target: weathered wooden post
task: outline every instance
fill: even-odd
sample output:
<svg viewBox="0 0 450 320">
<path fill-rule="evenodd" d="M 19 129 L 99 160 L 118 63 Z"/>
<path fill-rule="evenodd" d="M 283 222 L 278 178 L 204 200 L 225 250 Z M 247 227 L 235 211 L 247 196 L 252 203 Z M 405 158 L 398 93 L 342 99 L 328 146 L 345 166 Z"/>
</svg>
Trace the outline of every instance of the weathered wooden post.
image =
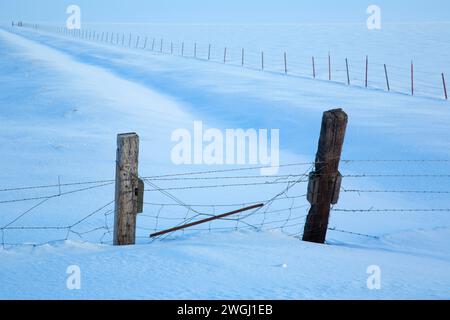
<svg viewBox="0 0 450 320">
<path fill-rule="evenodd" d="M 134 133 L 118 134 L 117 141 L 116 172 L 115 203 L 114 228 L 114 232 L 113 245 L 131 245 L 135 243 L 136 223 L 136 217 L 138 213 L 142 212 L 143 196 L 143 183 L 138 177 L 139 136 Z"/>
<path fill-rule="evenodd" d="M 312 204 L 306 220 L 303 236 L 303 241 L 321 243 L 325 242 L 331 205 L 337 203 L 339 196 L 339 192 L 342 178 L 338 170 L 348 118 L 346 113 L 341 109 L 336 109 L 325 112 L 323 115 L 322 124 L 315 164 L 315 171 L 310 173 L 310 179 L 308 187 L 308 201 Z"/>
</svg>

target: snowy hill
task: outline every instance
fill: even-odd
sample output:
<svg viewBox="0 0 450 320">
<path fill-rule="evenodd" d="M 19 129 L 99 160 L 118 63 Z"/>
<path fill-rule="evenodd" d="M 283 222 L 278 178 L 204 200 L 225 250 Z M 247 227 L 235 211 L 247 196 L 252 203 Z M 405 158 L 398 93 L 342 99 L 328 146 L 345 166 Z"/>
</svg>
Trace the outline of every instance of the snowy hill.
<svg viewBox="0 0 450 320">
<path fill-rule="evenodd" d="M 450 144 L 450 104 L 442 98 L 391 93 L 376 88 L 368 89 L 296 75 L 288 75 L 191 58 L 186 58 L 22 28 L 0 28 L 0 73 L 1 165 L 6 169 L 0 178 L 0 222 L 3 246 L 0 250 L 0 298 L 48 298 L 225 299 L 253 298 L 292 299 L 331 298 L 383 299 L 392 298 L 450 298 L 450 210 L 449 206 Z M 271 197 L 286 188 L 287 181 L 309 173 L 316 150 L 322 112 L 340 106 L 349 114 L 349 125 L 341 167 L 344 191 L 332 213 L 326 246 L 299 241 L 308 207 L 304 180 L 263 214 L 235 221 L 218 221 L 202 230 L 187 230 L 162 241 L 151 241 L 147 235 L 154 230 L 172 226 L 192 216 L 191 210 L 176 206 L 164 193 L 146 191 L 144 213 L 138 217 L 138 245 L 124 248 L 111 247 L 112 201 L 114 197 L 115 141 L 117 133 L 137 132 L 141 138 L 140 173 L 186 203 L 203 205 L 210 214 L 226 212 L 231 204 L 255 203 Z M 280 172 L 285 181 L 255 176 L 260 172 L 253 170 L 219 174 L 220 170 L 243 169 L 235 166 L 176 166 L 171 161 L 171 133 L 178 128 L 192 129 L 194 120 L 201 120 L 210 128 L 280 128 Z M 214 180 L 165 180 L 161 176 L 208 170 L 216 171 Z M 77 264 L 81 269 L 82 290 L 68 290 L 66 268 Z M 381 290 L 369 290 L 367 268 L 373 264 L 381 268 Z M 273 222 L 258 232 L 250 226 Z M 52 186 L 46 188 L 21 188 L 21 186 Z"/>
</svg>

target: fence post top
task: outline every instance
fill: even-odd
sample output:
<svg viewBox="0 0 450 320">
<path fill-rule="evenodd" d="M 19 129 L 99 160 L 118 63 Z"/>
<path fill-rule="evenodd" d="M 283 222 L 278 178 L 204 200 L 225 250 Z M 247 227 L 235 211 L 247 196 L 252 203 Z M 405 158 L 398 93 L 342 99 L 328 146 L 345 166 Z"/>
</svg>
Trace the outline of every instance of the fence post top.
<svg viewBox="0 0 450 320">
<path fill-rule="evenodd" d="M 341 115 L 345 117 L 347 117 L 347 115 L 345 111 L 344 112 L 342 108 L 335 108 L 337 109 L 332 109 L 325 112 L 324 111 L 324 115 L 332 115 L 330 114 L 337 115 Z"/>
<path fill-rule="evenodd" d="M 118 138 L 122 138 L 131 137 L 138 136 L 137 133 L 133 132 L 129 133 L 125 133 L 119 134 L 117 136 Z"/>
</svg>

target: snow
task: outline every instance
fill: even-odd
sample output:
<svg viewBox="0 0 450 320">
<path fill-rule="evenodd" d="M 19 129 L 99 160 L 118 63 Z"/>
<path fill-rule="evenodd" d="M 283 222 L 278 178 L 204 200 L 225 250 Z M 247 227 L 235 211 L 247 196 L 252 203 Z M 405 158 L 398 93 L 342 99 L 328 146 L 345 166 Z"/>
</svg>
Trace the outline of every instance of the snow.
<svg viewBox="0 0 450 320">
<path fill-rule="evenodd" d="M 1 165 L 8 170 L 0 177 L 0 186 L 5 187 L 51 184 L 84 181 L 113 179 L 114 173 L 116 133 L 136 131 L 141 139 L 140 174 L 146 176 L 225 168 L 204 166 L 175 166 L 170 161 L 171 133 L 178 128 L 191 129 L 195 120 L 201 120 L 211 128 L 281 128 L 281 163 L 313 161 L 323 111 L 340 105 L 350 116 L 343 158 L 351 159 L 450 159 L 450 142 L 448 138 L 450 117 L 449 103 L 436 97 L 416 97 L 318 80 L 296 75 L 288 76 L 188 58 L 182 58 L 68 38 L 42 31 L 0 29 L 0 73 Z M 195 299 L 199 298 L 220 299 L 310 299 L 323 298 L 390 299 L 446 299 L 450 298 L 449 212 L 369 213 L 332 213 L 330 227 L 376 237 L 366 237 L 329 230 L 326 246 L 305 243 L 277 232 L 245 230 L 230 232 L 187 232 L 165 241 L 148 242 L 148 233 L 155 228 L 154 221 L 145 216 L 161 208 L 148 205 L 138 220 L 138 246 L 120 248 L 98 243 L 102 233 L 87 234 L 81 239 L 73 234 L 65 241 L 54 241 L 36 248 L 24 245 L 0 249 L 0 298 L 9 299 L 96 299 Z M 64 226 L 74 223 L 113 198 L 113 185 L 102 188 L 53 199 L 17 222 L 17 226 L 53 225 Z M 436 194 L 342 193 L 338 208 L 352 209 L 387 208 L 448 208 L 448 195 Z M 175 195 L 190 203 L 244 203 L 270 198 L 285 187 L 281 184 L 264 187 L 247 187 L 225 192 L 221 189 L 174 191 Z M 448 190 L 448 177 L 398 179 L 388 178 L 344 179 L 344 188 L 349 189 Z M 360 163 L 342 162 L 342 173 L 448 173 L 449 163 Z M 53 231 L 27 232 L 23 230 L 6 230 L 3 235 L 7 243 L 38 243 L 65 238 L 65 232 Z M 0 226 L 4 225 L 36 202 L 1 204 Z M 82 290 L 66 289 L 66 267 L 79 264 L 82 276 Z M 379 265 L 382 273 L 382 290 L 369 290 L 366 285 L 369 265 Z M 0 200 L 47 195 L 58 191 L 54 188 L 44 191 L 1 192 Z M 112 217 L 101 213 L 80 226 L 80 232 L 111 222 Z M 304 206 L 294 213 L 301 218 L 307 213 L 307 202 L 301 199 L 284 202 L 284 206 Z M 164 196 L 148 191 L 146 202 L 168 202 Z M 164 206 L 162 214 L 180 218 L 186 214 Z M 280 173 L 302 173 L 310 168 L 281 169 Z M 303 194 L 307 185 L 299 183 L 292 195 Z M 171 187 L 175 182 L 159 181 L 160 186 Z M 163 220 L 164 227 L 172 226 L 171 220 Z M 217 212 L 225 211 L 226 207 L 217 205 Z M 228 224 L 224 221 L 213 225 L 219 227 Z"/>
</svg>

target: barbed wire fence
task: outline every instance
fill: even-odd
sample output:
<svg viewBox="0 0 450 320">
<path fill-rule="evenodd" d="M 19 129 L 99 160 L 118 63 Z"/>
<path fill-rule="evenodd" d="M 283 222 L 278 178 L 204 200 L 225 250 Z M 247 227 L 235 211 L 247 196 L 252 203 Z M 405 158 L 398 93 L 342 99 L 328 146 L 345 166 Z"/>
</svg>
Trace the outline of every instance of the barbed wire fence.
<svg viewBox="0 0 450 320">
<path fill-rule="evenodd" d="M 12 27 L 24 27 L 45 32 L 54 33 L 74 39 L 94 42 L 159 54 L 170 55 L 199 60 L 237 66 L 244 68 L 306 78 L 330 81 L 356 87 L 378 90 L 395 93 L 434 98 L 441 98 L 448 100 L 447 84 L 444 72 L 438 73 L 420 70 L 414 65 L 414 61 L 408 62 L 409 67 L 383 64 L 373 64 L 367 55 L 364 59 L 341 59 L 335 60 L 330 52 L 326 55 L 314 55 L 308 61 L 292 56 L 287 52 L 276 54 L 270 51 L 258 51 L 241 48 L 214 45 L 210 43 L 190 42 L 181 41 L 177 42 L 162 38 L 137 35 L 131 33 L 99 31 L 92 29 L 68 29 L 64 27 L 25 23 L 13 23 Z"/>
<path fill-rule="evenodd" d="M 314 163 L 291 163 L 280 167 L 295 171 L 271 176 L 248 174 L 263 168 L 260 166 L 232 169 L 191 172 L 154 176 L 141 176 L 146 186 L 147 197 L 153 200 L 144 202 L 145 208 L 144 212 L 138 215 L 137 232 L 138 243 L 147 243 L 203 233 L 255 231 L 264 232 L 279 232 L 289 236 L 301 238 L 306 217 L 310 205 L 307 200 L 306 187 Z M 0 228 L 2 249 L 20 246 L 39 246 L 69 240 L 92 242 L 102 244 L 112 244 L 112 237 L 115 200 L 99 204 L 71 223 L 58 225 L 38 225 L 20 223 L 23 219 L 56 199 L 63 199 L 69 195 L 78 195 L 84 192 L 96 192 L 113 185 L 115 180 L 100 180 L 33 186 L 25 186 L 0 189 L 0 206 L 16 204 L 30 204 L 26 210 L 15 212 L 9 220 L 2 219 Z M 442 163 L 447 171 L 440 174 L 432 173 L 428 174 L 352 173 L 342 175 L 344 182 L 351 179 L 363 180 L 370 178 L 403 179 L 450 179 L 450 160 L 424 160 L 342 160 L 344 164 L 378 163 L 419 164 Z M 214 202 L 210 203 L 185 202 L 190 193 L 206 189 L 209 194 L 215 189 L 220 190 L 218 194 L 239 190 L 246 189 L 246 194 L 259 194 L 268 196 L 247 202 L 235 203 L 231 202 L 227 203 Z M 334 205 L 331 214 L 361 214 L 450 213 L 450 207 L 436 207 L 382 208 L 374 206 L 367 208 L 349 208 Z M 203 218 L 213 217 L 233 209 L 238 209 L 262 203 L 263 207 L 229 217 L 208 222 L 202 225 L 181 230 L 153 238 L 149 238 L 149 234 L 191 222 Z M 342 187 L 341 192 L 353 194 L 357 196 L 363 193 L 410 193 L 448 197 L 450 190 L 425 189 L 385 189 L 348 189 Z M 5 199 L 4 195 L 12 196 L 19 192 L 33 192 L 37 190 L 47 192 L 55 189 L 57 192 L 35 197 L 14 197 Z M 333 225 L 328 230 L 332 232 L 346 233 L 357 236 L 376 238 L 376 236 L 362 233 L 357 230 L 345 230 Z M 23 239 L 22 243 L 8 240 L 17 238 Z M 44 232 L 44 236 L 39 236 L 35 232 Z M 20 232 L 26 236 L 15 237 Z M 209 181 L 209 185 L 204 185 L 202 181 Z M 62 236 L 52 238 L 58 233 Z M 233 183 L 237 180 L 246 182 Z M 64 212 L 64 204 L 62 209 L 58 210 Z M 39 238 L 46 239 L 39 242 Z"/>
</svg>

